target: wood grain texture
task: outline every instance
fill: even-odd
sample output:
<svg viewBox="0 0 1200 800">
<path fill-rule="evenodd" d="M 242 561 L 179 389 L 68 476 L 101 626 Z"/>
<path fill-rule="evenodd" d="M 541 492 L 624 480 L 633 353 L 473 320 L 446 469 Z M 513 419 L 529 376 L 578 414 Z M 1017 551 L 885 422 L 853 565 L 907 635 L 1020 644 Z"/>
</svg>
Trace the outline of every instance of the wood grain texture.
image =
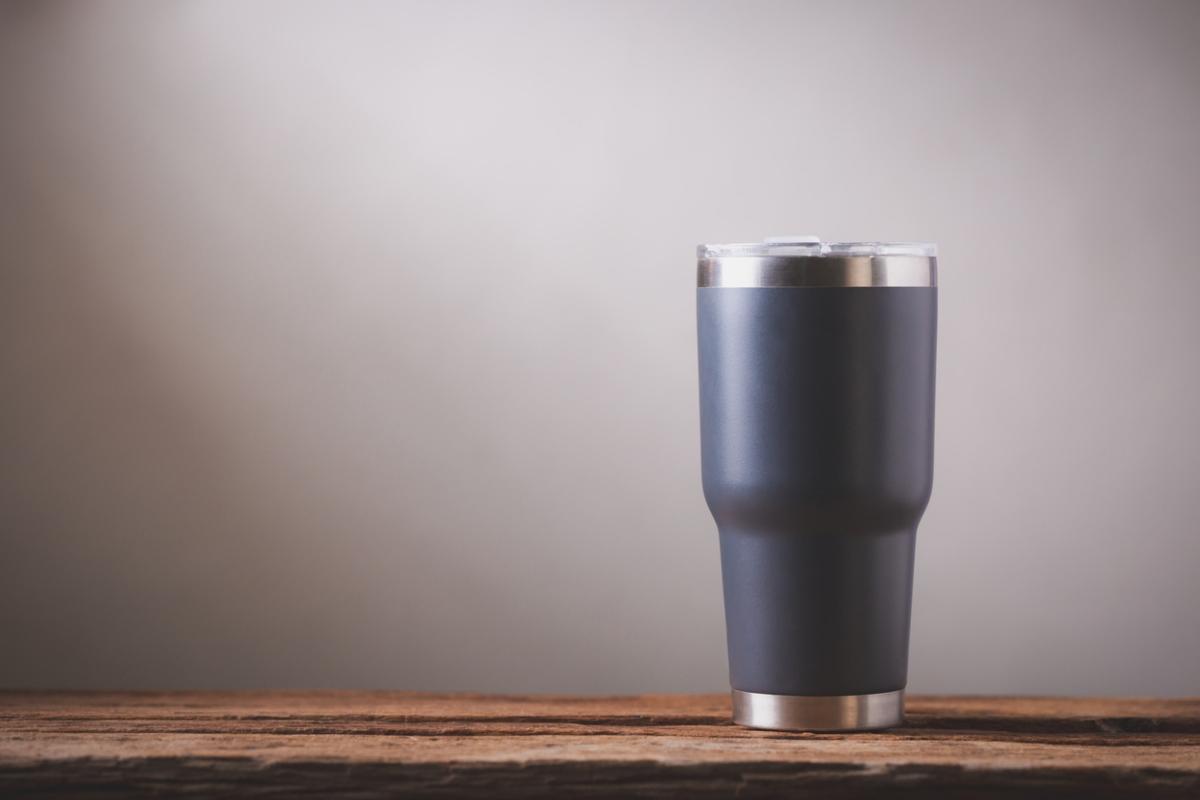
<svg viewBox="0 0 1200 800">
<path fill-rule="evenodd" d="M 979 797 L 1200 797 L 1200 700 L 910 697 L 907 727 L 886 733 L 794 734 L 745 730 L 731 725 L 726 695 L 609 697 L 437 695 L 384 692 L 96 693 L 0 692 L 0 795 L 63 797 L 176 795 L 189 796 L 517 797 L 620 796 L 765 797 L 797 793 L 823 797 L 923 796 L 937 790 Z"/>
</svg>

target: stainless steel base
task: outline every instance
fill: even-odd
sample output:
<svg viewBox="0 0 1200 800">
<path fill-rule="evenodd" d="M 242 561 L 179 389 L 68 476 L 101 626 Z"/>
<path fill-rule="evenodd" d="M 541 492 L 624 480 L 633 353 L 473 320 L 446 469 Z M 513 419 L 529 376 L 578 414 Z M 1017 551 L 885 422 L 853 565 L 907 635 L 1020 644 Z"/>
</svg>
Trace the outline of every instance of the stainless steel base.
<svg viewBox="0 0 1200 800">
<path fill-rule="evenodd" d="M 884 693 L 856 695 L 817 696 L 780 695 L 756 693 L 733 690 L 733 720 L 736 724 L 761 729 L 805 731 L 841 731 L 889 728 L 904 724 L 904 690 Z"/>
</svg>

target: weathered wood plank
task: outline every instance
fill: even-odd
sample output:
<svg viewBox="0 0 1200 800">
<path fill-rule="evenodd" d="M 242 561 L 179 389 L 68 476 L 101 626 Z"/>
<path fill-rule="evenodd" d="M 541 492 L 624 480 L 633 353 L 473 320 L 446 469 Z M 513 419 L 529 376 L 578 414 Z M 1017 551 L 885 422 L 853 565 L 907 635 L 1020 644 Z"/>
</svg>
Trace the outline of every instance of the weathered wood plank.
<svg viewBox="0 0 1200 800">
<path fill-rule="evenodd" d="M 84 798 L 118 790 L 129 797 L 164 792 L 186 795 L 324 795 L 444 797 L 593 796 L 686 794 L 699 797 L 766 796 L 799 789 L 834 797 L 887 796 L 954 790 L 984 797 L 1048 796 L 1200 797 L 1200 700 L 920 697 L 910 699 L 907 727 L 895 731 L 852 734 L 793 734 L 747 730 L 730 725 L 727 696 L 653 696 L 610 698 L 438 695 L 380 692 L 130 693 L 34 693 L 0 692 L 0 793 Z"/>
</svg>

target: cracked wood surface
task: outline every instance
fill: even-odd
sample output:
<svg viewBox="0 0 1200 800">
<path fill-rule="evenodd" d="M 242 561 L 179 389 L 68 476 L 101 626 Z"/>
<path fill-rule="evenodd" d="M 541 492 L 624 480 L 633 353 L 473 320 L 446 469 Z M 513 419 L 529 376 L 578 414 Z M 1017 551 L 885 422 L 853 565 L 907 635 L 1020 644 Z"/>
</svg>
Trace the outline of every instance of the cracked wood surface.
<svg viewBox="0 0 1200 800">
<path fill-rule="evenodd" d="M 0 692 L 0 795 L 70 797 L 158 795 L 420 797 L 640 796 L 751 797 L 810 792 L 821 797 L 918 796 L 942 790 L 982 797 L 1200 797 L 1200 700 L 949 697 L 911 697 L 906 727 L 885 733 L 797 734 L 745 730 L 729 723 L 729 699 L 722 695 L 666 695 L 608 698 L 321 691 L 317 692 L 174 693 Z"/>
</svg>

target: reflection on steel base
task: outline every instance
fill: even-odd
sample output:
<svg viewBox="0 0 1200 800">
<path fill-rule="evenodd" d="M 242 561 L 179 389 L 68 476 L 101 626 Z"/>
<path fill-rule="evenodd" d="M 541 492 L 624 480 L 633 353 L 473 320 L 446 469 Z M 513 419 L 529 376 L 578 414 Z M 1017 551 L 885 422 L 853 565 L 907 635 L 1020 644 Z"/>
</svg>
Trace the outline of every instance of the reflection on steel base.
<svg viewBox="0 0 1200 800">
<path fill-rule="evenodd" d="M 756 693 L 733 690 L 733 720 L 736 724 L 759 729 L 807 731 L 841 731 L 879 729 L 900 726 L 904 719 L 904 690 L 884 693 L 855 695 L 816 696 L 780 695 Z"/>
</svg>

